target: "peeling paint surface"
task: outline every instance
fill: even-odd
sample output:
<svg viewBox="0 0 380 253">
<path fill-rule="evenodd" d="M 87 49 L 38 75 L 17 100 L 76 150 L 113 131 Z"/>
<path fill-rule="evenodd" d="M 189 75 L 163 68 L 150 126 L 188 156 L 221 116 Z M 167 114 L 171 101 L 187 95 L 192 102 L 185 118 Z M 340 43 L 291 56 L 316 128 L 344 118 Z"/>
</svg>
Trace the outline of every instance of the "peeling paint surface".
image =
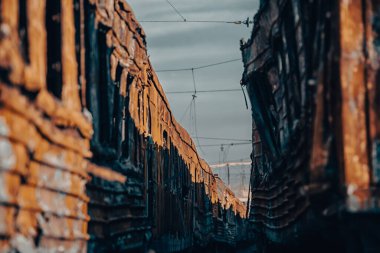
<svg viewBox="0 0 380 253">
<path fill-rule="evenodd" d="M 3 170 L 8 170 L 13 169 L 16 163 L 16 158 L 13 152 L 13 149 L 11 143 L 6 139 L 0 139 L 0 168 Z"/>
</svg>

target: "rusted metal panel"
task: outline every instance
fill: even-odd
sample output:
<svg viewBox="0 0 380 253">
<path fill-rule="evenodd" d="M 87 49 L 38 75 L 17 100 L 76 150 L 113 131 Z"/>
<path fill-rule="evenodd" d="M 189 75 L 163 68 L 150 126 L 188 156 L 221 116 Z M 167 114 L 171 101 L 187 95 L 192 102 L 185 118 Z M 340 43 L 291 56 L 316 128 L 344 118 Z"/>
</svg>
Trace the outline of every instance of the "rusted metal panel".
<svg viewBox="0 0 380 253">
<path fill-rule="evenodd" d="M 86 201 L 81 200 L 72 196 L 57 192 L 49 190 L 28 185 L 20 187 L 18 195 L 18 202 L 20 207 L 33 210 L 46 212 L 47 213 L 52 213 L 61 216 L 76 217 L 80 219 L 88 219 L 87 212 L 87 208 Z"/>
<path fill-rule="evenodd" d="M 15 234 L 15 228 L 13 218 L 14 217 L 16 213 L 16 209 L 14 207 L 4 206 L 0 206 L 0 214 L 3 220 L 0 227 L 0 235 L 3 236 L 11 236 Z"/>
<path fill-rule="evenodd" d="M 17 202 L 17 195 L 20 187 L 21 181 L 19 175 L 13 174 L 6 172 L 1 172 L 1 178 L 0 180 L 2 184 L 2 188 L 0 196 L 0 202 L 7 203 L 16 204 Z"/>
<path fill-rule="evenodd" d="M 367 132 L 366 121 L 367 113 L 365 108 L 367 88 L 365 68 L 366 60 L 364 53 L 363 42 L 365 42 L 365 23 L 363 24 L 362 2 L 357 1 L 343 1 L 340 5 L 340 39 L 341 53 L 340 68 L 342 100 L 342 119 L 344 148 L 345 176 L 345 181 L 347 188 L 349 209 L 364 208 L 363 203 L 369 197 L 365 192 L 369 190 L 370 174 L 368 156 L 369 151 L 368 146 Z"/>
<path fill-rule="evenodd" d="M 50 214 L 43 214 L 37 211 L 33 210 L 29 210 L 21 209 L 17 215 L 17 226 L 21 234 L 27 236 L 33 234 L 37 234 L 39 229 L 46 237 L 57 238 L 64 238 L 68 240 L 72 240 L 79 239 L 86 240 L 88 239 L 87 228 L 87 221 L 70 218 L 65 217 L 65 218 L 58 217 Z"/>
<path fill-rule="evenodd" d="M 149 242 L 163 252 L 180 251 L 194 246 L 205 247 L 214 239 L 212 208 L 217 205 L 222 213 L 228 215 L 228 220 L 219 223 L 218 231 L 223 234 L 222 241 L 234 245 L 239 239 L 236 233 L 237 222 L 246 215 L 245 207 L 223 183 L 215 178 L 210 167 L 199 156 L 190 135 L 175 120 L 162 88 L 148 58 L 144 32 L 125 0 L 62 0 L 54 2 L 39 0 L 10 1 L 2 0 L 1 4 L 0 43 L 0 245 L 0 251 L 39 252 L 98 252 L 125 251 L 145 247 Z M 224 189 L 218 195 L 218 187 Z"/>
<path fill-rule="evenodd" d="M 245 66 L 243 82 L 247 87 L 252 106 L 253 126 L 253 141 L 250 216 L 258 241 L 262 241 L 262 235 L 273 242 L 291 245 L 303 244 L 315 230 L 333 235 L 340 229 L 353 221 L 353 215 L 364 215 L 363 223 L 357 228 L 362 239 L 374 231 L 365 231 L 365 221 L 378 221 L 376 214 L 379 208 L 378 183 L 378 159 L 379 155 L 378 136 L 378 89 L 379 51 L 377 47 L 377 33 L 378 1 L 289 1 L 262 1 L 256 17 L 251 39 L 241 47 Z M 313 240 L 332 241 L 314 234 Z M 335 245 L 347 243 L 337 237 Z M 291 238 L 296 234 L 300 236 L 297 242 Z"/>
<path fill-rule="evenodd" d="M 1 15 L 3 20 L 1 30 L 2 35 L 1 46 L 4 50 L 0 51 L 0 63 L 1 67 L 9 70 L 10 72 L 9 77 L 11 81 L 18 85 L 22 83 L 25 79 L 24 74 L 25 64 L 19 51 L 18 45 L 20 40 L 18 34 L 17 29 L 19 25 L 19 3 L 14 1 L 6 0 L 1 2 Z M 17 66 L 16 68 L 12 68 L 12 66 Z"/>
<path fill-rule="evenodd" d="M 83 193 L 85 190 L 86 179 L 80 175 L 67 171 L 37 163 L 31 161 L 29 173 L 27 179 L 29 184 L 38 186 L 38 187 L 50 189 L 70 194 L 82 199 L 87 200 L 87 197 Z"/>
<path fill-rule="evenodd" d="M 78 63 L 76 58 L 75 47 L 76 41 L 75 43 L 74 11 L 74 7 L 73 0 L 61 0 L 62 18 L 61 22 L 62 36 L 64 39 L 62 45 L 62 72 L 63 78 L 62 101 L 67 107 L 77 111 L 81 111 L 81 106 L 79 98 L 78 87 Z"/>
<path fill-rule="evenodd" d="M 70 126 L 77 125 L 82 127 L 81 131 L 84 135 L 91 136 L 92 132 L 91 128 L 86 119 L 77 119 L 83 117 L 78 113 L 67 113 L 69 109 L 57 109 L 61 106 L 57 102 L 53 103 L 54 99 L 48 92 L 40 92 L 37 98 L 37 106 L 50 109 L 44 109 L 46 113 L 51 115 L 53 119 L 52 122 L 43 118 L 43 112 L 40 111 L 16 90 L 5 86 L 3 83 L 2 86 L 0 97 L 1 102 L 9 108 L 17 112 L 20 118 L 24 117 L 23 121 L 29 120 L 33 122 L 34 127 L 28 131 L 36 131 L 35 127 L 40 131 L 50 140 L 78 152 L 83 152 L 83 155 L 87 157 L 91 155 L 89 151 L 89 141 L 81 138 L 73 132 L 73 135 L 66 135 L 59 130 L 58 127 L 63 126 Z M 35 144 L 31 143 L 29 148 L 34 149 Z M 30 135 L 37 139 L 36 135 L 29 133 L 25 135 Z M 45 102 L 38 102 L 42 100 Z M 32 141 L 38 141 L 38 139 Z"/>
<path fill-rule="evenodd" d="M 0 156 L 0 171 L 4 171 L 9 172 L 16 173 L 24 176 L 27 172 L 27 167 L 26 165 L 29 161 L 29 157 L 26 148 L 22 145 L 18 143 L 13 142 L 5 138 L 0 137 L 0 151 L 1 149 Z M 5 126 L 4 124 L 1 126 Z"/>
<path fill-rule="evenodd" d="M 28 42 L 25 46 L 29 47 L 29 57 L 30 63 L 25 65 L 25 86 L 26 88 L 34 91 L 46 88 L 46 62 L 46 43 L 45 16 L 45 12 L 46 0 L 27 0 L 26 4 L 27 8 L 26 15 L 27 13 L 27 20 Z M 17 68 L 20 66 L 12 66 Z"/>
<path fill-rule="evenodd" d="M 46 89 L 46 57 L 45 1 L 1 1 L 1 27 L 8 33 L 0 38 L 1 66 L 0 102 L 1 106 L 0 119 L 0 143 L 1 148 L 0 177 L 1 185 L 0 189 L 1 229 L 2 240 L 1 245 L 2 252 L 14 251 L 25 252 L 58 251 L 85 252 L 88 238 L 87 229 L 88 215 L 87 206 L 88 198 L 85 193 L 85 184 L 88 180 L 85 158 L 90 157 L 89 143 L 92 133 L 91 121 L 77 109 L 75 110 L 55 98 Z M 75 57 L 73 40 L 66 35 L 67 57 Z M 73 16 L 70 8 L 65 13 L 69 23 Z M 70 99 L 75 99 L 74 93 L 66 101 L 70 105 Z M 76 82 L 73 90 L 78 93 Z M 78 74 L 74 73 L 75 81 Z"/>
</svg>

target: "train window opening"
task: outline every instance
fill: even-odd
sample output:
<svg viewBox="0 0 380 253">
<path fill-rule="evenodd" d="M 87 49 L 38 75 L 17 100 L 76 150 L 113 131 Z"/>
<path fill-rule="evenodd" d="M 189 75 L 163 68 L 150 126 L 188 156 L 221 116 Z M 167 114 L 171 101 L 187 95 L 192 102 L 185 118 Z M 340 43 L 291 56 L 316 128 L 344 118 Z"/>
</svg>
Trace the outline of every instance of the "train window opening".
<svg viewBox="0 0 380 253">
<path fill-rule="evenodd" d="M 297 55 L 297 41 L 295 36 L 296 32 L 296 25 L 294 19 L 287 19 L 284 23 L 284 28 L 286 32 L 285 36 L 286 44 L 287 48 L 286 49 L 289 54 L 290 68 L 291 66 L 289 77 L 288 75 L 286 81 L 289 92 L 288 100 L 290 105 L 289 118 L 289 122 L 297 119 L 300 115 L 300 108 L 299 104 L 301 103 L 300 99 L 301 85 L 300 87 L 301 79 L 300 72 L 298 68 L 299 62 Z M 289 3 L 286 8 L 288 9 L 288 13 L 294 15 L 293 9 Z M 288 84 L 291 83 L 291 85 Z"/>
<path fill-rule="evenodd" d="M 139 122 L 143 122 L 143 117 L 144 119 L 143 115 L 142 100 L 142 92 L 140 89 L 138 92 L 137 102 L 138 118 Z"/>
<path fill-rule="evenodd" d="M 123 121 L 122 137 L 122 146 L 121 155 L 123 159 L 128 158 L 129 151 L 128 142 L 128 126 L 129 122 L 128 121 L 128 117 L 126 116 L 124 116 Z M 124 109 L 124 115 L 126 114 L 125 109 L 126 108 L 122 108 Z"/>
<path fill-rule="evenodd" d="M 61 98 L 62 90 L 62 53 L 61 48 L 62 44 L 61 17 L 61 3 L 56 1 L 46 1 L 46 12 L 45 21 L 46 25 L 47 37 L 47 87 L 50 92 L 57 98 Z"/>
<path fill-rule="evenodd" d="M 135 143 L 135 139 L 136 137 L 135 132 L 136 130 L 133 124 L 133 122 L 131 119 L 129 122 L 129 135 L 127 139 L 127 140 L 129 147 L 129 152 L 128 156 L 130 160 L 134 165 L 135 163 L 136 156 Z"/>
<path fill-rule="evenodd" d="M 80 45 L 81 28 L 81 24 L 80 5 L 80 0 L 74 0 L 74 13 L 75 31 L 75 49 L 77 61 L 79 63 L 80 56 L 81 44 Z M 78 73 L 80 73 L 80 64 L 79 64 L 78 65 Z"/>
<path fill-rule="evenodd" d="M 150 106 L 148 106 L 147 115 L 147 130 L 150 135 L 152 133 L 151 118 L 151 113 Z M 148 100 L 149 101 L 150 101 L 149 97 Z"/>
<path fill-rule="evenodd" d="M 122 157 L 124 158 L 128 158 L 130 153 L 129 142 L 129 135 L 130 137 L 129 130 L 130 121 L 129 112 L 127 106 L 127 105 L 129 102 L 130 101 L 126 101 L 124 102 L 125 106 L 123 109 L 124 109 L 124 113 L 125 117 L 123 121 L 124 121 L 124 126 L 122 132 L 123 130 L 122 144 L 123 148 L 122 149 Z"/>
<path fill-rule="evenodd" d="M 122 131 L 123 131 L 122 146 L 123 146 L 122 151 L 122 157 L 127 158 L 130 156 L 129 135 L 130 137 L 129 128 L 131 123 L 132 125 L 132 120 L 130 116 L 129 105 L 130 101 L 129 90 L 134 80 L 134 77 L 128 73 L 127 77 L 126 92 L 126 96 L 124 100 L 124 108 L 123 106 L 124 113 L 124 117 L 123 121 L 125 122 Z"/>
<path fill-rule="evenodd" d="M 96 26 L 96 13 L 94 8 L 90 5 L 89 1 L 84 1 L 84 13 L 85 31 L 84 29 L 85 38 L 84 45 L 86 49 L 85 52 L 85 67 L 86 69 L 85 74 L 85 78 L 87 82 L 85 93 L 86 108 L 92 113 L 93 121 L 94 136 L 92 140 L 92 147 L 96 147 L 100 143 L 100 139 L 99 102 L 99 64 L 98 41 L 97 36 L 98 34 Z"/>
<path fill-rule="evenodd" d="M 123 109 L 124 103 L 124 98 L 121 94 L 120 85 L 122 76 L 123 68 L 119 65 L 118 64 L 116 71 L 116 79 L 114 85 L 115 85 L 114 92 L 114 104 L 112 119 L 112 147 L 116 149 L 119 158 L 122 154 L 121 152 L 122 148 L 122 137 L 123 127 L 122 129 L 124 118 L 124 113 Z"/>
<path fill-rule="evenodd" d="M 134 128 L 134 143 L 133 147 L 134 157 L 133 161 L 136 166 L 138 165 L 139 153 L 138 155 L 139 151 L 139 134 L 137 128 Z"/>
<path fill-rule="evenodd" d="M 113 107 L 112 124 L 112 132 L 111 130 L 112 146 L 113 148 L 117 149 L 118 144 L 119 140 L 119 123 L 121 123 L 122 112 L 120 103 L 121 101 L 121 97 L 117 88 L 114 91 L 113 103 Z"/>
<path fill-rule="evenodd" d="M 168 148 L 168 135 L 165 129 L 163 132 L 163 147 L 164 149 Z"/>
<path fill-rule="evenodd" d="M 163 178 L 166 189 L 168 187 L 169 179 L 169 162 L 170 156 L 169 158 L 168 150 L 166 149 L 164 150 L 163 151 L 164 160 L 163 171 Z"/>
<path fill-rule="evenodd" d="M 30 63 L 29 52 L 28 30 L 27 17 L 27 0 L 19 0 L 19 36 L 21 45 L 20 48 L 21 53 L 26 63 Z"/>
<path fill-rule="evenodd" d="M 116 69 L 115 82 L 114 82 L 116 87 L 118 87 L 120 89 L 121 80 L 123 69 L 123 67 L 119 65 L 117 65 Z M 118 91 L 121 92 L 120 90 Z"/>
<path fill-rule="evenodd" d="M 99 110 L 100 132 L 100 142 L 106 145 L 110 145 L 113 127 L 113 123 L 114 95 L 114 91 L 115 87 L 111 79 L 110 72 L 110 65 L 111 49 L 107 45 L 107 33 L 108 29 L 100 25 L 97 32 L 99 61 L 99 73 L 98 71 L 99 79 Z"/>
</svg>

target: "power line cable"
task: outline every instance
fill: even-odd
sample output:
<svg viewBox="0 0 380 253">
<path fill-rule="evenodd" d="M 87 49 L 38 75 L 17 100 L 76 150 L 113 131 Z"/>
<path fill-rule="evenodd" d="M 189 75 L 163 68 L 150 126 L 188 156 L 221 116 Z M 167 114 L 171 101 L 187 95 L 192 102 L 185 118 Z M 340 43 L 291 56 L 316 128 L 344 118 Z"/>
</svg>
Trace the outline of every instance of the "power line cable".
<svg viewBox="0 0 380 253">
<path fill-rule="evenodd" d="M 203 155 L 205 155 L 205 153 L 200 144 L 198 136 L 197 119 L 196 102 L 197 95 L 196 82 L 195 76 L 194 69 L 192 69 L 192 77 L 194 90 L 194 94 L 192 95 L 193 99 L 193 110 L 194 128 L 195 138 L 197 142 L 197 144 L 199 148 Z"/>
<path fill-rule="evenodd" d="M 192 71 L 192 76 L 194 91 L 194 93 L 193 98 L 195 96 L 196 97 L 197 90 L 196 89 L 196 85 L 195 78 L 194 69 L 190 70 Z"/>
<path fill-rule="evenodd" d="M 231 167 L 236 167 L 240 166 L 240 170 L 243 166 L 251 165 L 251 161 L 250 160 L 244 161 L 241 160 L 236 162 L 226 161 L 222 163 L 210 164 L 210 167 L 214 169 L 224 169 L 228 164 Z"/>
<path fill-rule="evenodd" d="M 139 22 L 142 23 L 206 23 L 225 24 L 245 25 L 246 25 L 248 28 L 250 24 L 253 24 L 253 21 L 248 18 L 245 20 L 228 21 L 222 20 L 191 20 L 183 19 L 184 17 L 181 15 L 180 14 L 181 18 L 184 20 L 144 20 Z"/>
<path fill-rule="evenodd" d="M 176 7 L 168 0 L 165 1 L 172 7 L 172 8 L 183 20 L 180 22 L 184 22 L 188 21 L 186 19 Z"/>
<path fill-rule="evenodd" d="M 248 139 L 240 139 L 230 138 L 226 138 L 210 137 L 202 137 L 198 136 L 199 139 L 214 140 L 219 140 L 234 141 L 250 142 L 252 141 Z"/>
<path fill-rule="evenodd" d="M 226 149 L 225 147 L 224 150 L 224 154 L 223 161 L 224 163 L 227 159 L 230 151 L 231 145 L 227 145 Z M 221 149 L 223 145 L 222 143 L 221 147 Z"/>
<path fill-rule="evenodd" d="M 214 144 L 200 145 L 198 146 L 205 147 L 220 147 L 222 145 L 229 147 L 233 146 L 244 145 L 250 145 L 253 143 L 249 142 L 241 142 L 239 143 L 230 143 L 218 144 Z"/>
<path fill-rule="evenodd" d="M 197 66 L 189 68 L 185 68 L 169 69 L 157 70 L 154 72 L 171 72 L 188 71 L 192 71 L 215 66 L 225 64 L 242 60 L 242 58 L 234 58 L 236 59 L 232 59 L 224 61 L 213 63 L 205 65 Z"/>
<path fill-rule="evenodd" d="M 253 21 L 249 19 L 249 17 L 245 20 L 230 21 L 218 20 L 187 20 L 184 16 L 175 6 L 175 5 L 168 0 L 166 0 L 166 1 L 177 14 L 182 20 L 148 20 L 140 21 L 140 23 L 211 23 L 230 24 L 242 25 L 240 24 L 242 24 L 247 26 L 248 28 L 250 24 L 253 24 Z"/>
<path fill-rule="evenodd" d="M 189 116 L 189 120 L 191 135 L 195 134 L 193 120 L 193 109 L 194 97 L 192 97 L 192 99 L 190 109 Z"/>
<path fill-rule="evenodd" d="M 203 155 L 205 155 L 205 153 L 200 144 L 198 136 L 197 120 L 196 104 L 195 99 L 194 100 L 194 125 L 195 135 L 197 142 L 197 144 L 199 148 Z"/>
<path fill-rule="evenodd" d="M 180 120 L 181 124 L 182 122 L 182 121 L 186 115 L 192 105 L 193 101 L 192 99 L 189 105 L 188 105 L 185 111 L 181 117 Z"/>
<path fill-rule="evenodd" d="M 251 161 L 250 159 L 252 158 L 249 157 L 245 157 L 245 158 L 234 160 L 224 161 L 228 163 L 242 162 Z M 217 161 L 215 162 L 209 162 L 210 166 L 212 164 L 217 164 L 221 163 L 221 161 Z"/>
<path fill-rule="evenodd" d="M 208 93 L 225 92 L 234 92 L 241 91 L 241 89 L 217 89 L 213 90 L 197 90 L 197 93 Z M 193 91 L 169 91 L 164 93 L 168 94 L 191 94 L 195 92 Z"/>
</svg>

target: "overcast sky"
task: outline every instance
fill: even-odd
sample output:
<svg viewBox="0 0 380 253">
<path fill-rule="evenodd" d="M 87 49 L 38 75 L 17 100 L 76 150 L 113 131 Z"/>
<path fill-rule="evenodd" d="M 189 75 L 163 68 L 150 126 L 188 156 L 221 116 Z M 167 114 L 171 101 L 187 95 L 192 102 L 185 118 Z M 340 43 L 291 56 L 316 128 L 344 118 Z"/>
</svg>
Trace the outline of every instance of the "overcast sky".
<svg viewBox="0 0 380 253">
<path fill-rule="evenodd" d="M 239 48 L 241 38 L 249 38 L 252 26 L 248 28 L 243 25 L 227 24 L 195 23 L 147 23 L 141 22 L 147 36 L 148 50 L 153 67 L 157 70 L 183 68 L 190 68 L 242 57 Z M 251 121 L 250 110 L 246 109 L 242 91 L 223 93 L 199 93 L 196 98 L 197 124 L 198 136 L 251 140 Z M 259 0 L 171 0 L 172 4 L 178 9 L 187 20 L 207 20 L 230 21 L 244 20 L 248 17 L 252 18 L 258 7 Z M 235 62 L 195 71 L 197 90 L 230 89 L 240 89 L 240 82 L 243 70 L 243 65 L 241 61 Z M 139 21 L 150 20 L 181 20 L 179 16 L 165 0 L 128 0 L 132 7 Z M 183 116 L 192 99 L 192 94 L 167 94 L 173 112 L 177 120 L 195 137 L 194 120 L 190 120 L 190 110 Z M 193 90 L 193 84 L 191 70 L 182 72 L 161 72 L 157 73 L 161 83 L 165 91 L 182 91 Z M 251 152 L 251 145 L 230 146 L 228 154 L 224 154 L 226 161 L 248 160 Z M 203 152 L 199 151 L 200 155 L 211 164 L 216 163 L 223 159 L 220 146 L 215 147 L 202 147 Z M 232 141 L 209 140 L 199 139 L 200 145 L 231 143 Z"/>
</svg>

